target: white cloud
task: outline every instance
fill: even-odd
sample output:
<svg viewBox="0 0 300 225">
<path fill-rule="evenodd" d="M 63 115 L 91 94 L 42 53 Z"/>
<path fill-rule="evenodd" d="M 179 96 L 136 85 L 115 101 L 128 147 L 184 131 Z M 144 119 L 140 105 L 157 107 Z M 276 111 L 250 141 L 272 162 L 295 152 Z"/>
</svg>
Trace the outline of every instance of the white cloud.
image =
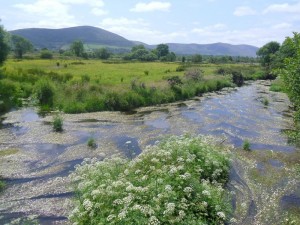
<svg viewBox="0 0 300 225">
<path fill-rule="evenodd" d="M 97 16 L 101 16 L 109 14 L 108 13 L 108 11 L 104 10 L 101 8 L 94 8 L 91 10 L 92 14 L 93 14 Z"/>
<path fill-rule="evenodd" d="M 263 27 L 255 27 L 247 29 L 232 29 L 226 28 L 221 30 L 214 27 L 216 26 L 212 26 L 201 28 L 196 28 L 192 29 L 189 35 L 191 38 L 191 36 L 195 39 L 198 44 L 200 39 L 202 43 L 212 43 L 219 42 L 235 44 L 248 44 L 260 47 L 267 43 L 271 41 L 275 41 L 282 42 L 286 36 L 290 36 L 292 34 L 291 29 L 292 25 L 285 23 L 281 23 L 283 24 L 278 24 L 267 28 Z"/>
<path fill-rule="evenodd" d="M 288 29 L 292 27 L 292 25 L 288 23 L 278 23 L 280 24 L 273 25 L 272 28 L 275 29 Z"/>
<path fill-rule="evenodd" d="M 170 42 L 175 41 L 179 39 L 183 39 L 187 38 L 187 33 L 179 31 L 175 32 L 162 32 L 158 30 L 152 28 L 150 24 L 146 22 L 142 19 L 136 19 L 132 20 L 125 17 L 121 17 L 119 18 L 107 18 L 103 19 L 99 25 L 102 28 L 110 31 L 120 35 L 130 40 L 135 40 L 144 42 L 148 44 L 156 44 Z"/>
<path fill-rule="evenodd" d="M 267 7 L 263 12 L 264 14 L 271 13 L 300 13 L 300 2 L 299 2 L 295 4 L 294 5 L 286 3 L 282 4 L 273 4 Z"/>
<path fill-rule="evenodd" d="M 234 15 L 236 16 L 240 16 L 255 15 L 256 13 L 256 11 L 249 7 L 245 6 L 239 6 L 241 7 L 237 7 L 234 12 Z"/>
<path fill-rule="evenodd" d="M 159 11 L 168 11 L 170 9 L 171 5 L 171 3 L 167 2 L 151 1 L 153 2 L 145 3 L 137 3 L 134 8 L 133 8 L 129 11 L 138 12 L 142 12 Z"/>
<path fill-rule="evenodd" d="M 115 18 L 117 19 L 111 18 L 107 18 L 103 19 L 100 25 L 105 27 L 110 26 L 130 26 L 134 25 L 141 26 L 143 27 L 149 25 L 143 21 L 145 20 L 139 19 L 131 20 L 127 18 L 123 17 L 120 18 Z"/>
</svg>

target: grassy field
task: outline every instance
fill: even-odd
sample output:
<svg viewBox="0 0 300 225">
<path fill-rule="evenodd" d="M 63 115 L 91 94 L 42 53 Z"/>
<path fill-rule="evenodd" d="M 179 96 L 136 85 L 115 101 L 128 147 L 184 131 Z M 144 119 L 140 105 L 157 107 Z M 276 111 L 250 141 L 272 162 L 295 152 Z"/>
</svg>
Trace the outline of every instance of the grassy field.
<svg viewBox="0 0 300 225">
<path fill-rule="evenodd" d="M 111 61 L 89 60 L 63 60 L 59 59 L 47 60 L 8 60 L 5 64 L 0 72 L 0 78 L 1 86 L 6 87 L 6 91 L 0 91 L 0 96 L 5 99 L 2 102 L 2 108 L 0 103 L 0 112 L 12 106 L 5 106 L 9 99 L 15 106 L 21 103 L 17 101 L 21 97 L 25 98 L 32 97 L 46 109 L 54 108 L 69 113 L 75 113 L 108 110 L 131 110 L 136 107 L 172 102 L 187 99 L 206 92 L 218 90 L 224 87 L 232 86 L 231 72 L 236 71 L 242 73 L 245 79 L 254 79 L 261 76 L 260 67 L 255 65 L 237 64 L 224 64 L 220 65 L 212 64 L 187 64 L 155 62 L 133 62 Z M 191 69 L 195 71 L 195 67 L 199 74 L 200 73 L 199 77 L 188 78 L 186 74 Z M 169 78 L 177 78 L 171 82 Z M 224 72 L 220 73 L 221 68 Z"/>
</svg>

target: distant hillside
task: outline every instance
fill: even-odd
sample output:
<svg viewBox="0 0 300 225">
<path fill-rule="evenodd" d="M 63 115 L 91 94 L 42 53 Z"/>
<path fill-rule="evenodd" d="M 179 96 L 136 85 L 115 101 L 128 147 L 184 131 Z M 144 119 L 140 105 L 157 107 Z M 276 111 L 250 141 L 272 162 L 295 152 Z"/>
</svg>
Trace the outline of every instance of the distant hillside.
<svg viewBox="0 0 300 225">
<path fill-rule="evenodd" d="M 80 27 L 75 27 L 59 29 L 49 29 L 35 28 L 23 29 L 11 31 L 11 33 L 22 36 L 26 38 L 31 41 L 36 48 L 60 49 L 60 48 L 71 43 L 75 40 L 82 40 L 84 43 L 89 44 L 119 47 L 130 47 L 134 46 L 134 43 L 118 35 L 108 31 L 99 28 L 88 26 L 78 26 Z"/>
<path fill-rule="evenodd" d="M 169 49 L 177 54 L 184 55 L 202 54 L 203 55 L 220 55 L 239 56 L 243 56 L 256 57 L 256 53 L 258 49 L 257 47 L 249 45 L 235 45 L 223 43 L 203 44 L 190 44 L 170 43 L 166 43 L 169 47 Z M 148 47 L 152 49 L 156 47 L 155 45 L 152 45 Z"/>
<path fill-rule="evenodd" d="M 132 46 L 139 44 L 144 44 L 146 48 L 152 49 L 156 47 L 156 45 L 148 45 L 138 41 L 130 41 L 118 35 L 100 28 L 88 26 L 78 26 L 80 27 L 75 27 L 59 29 L 49 29 L 35 28 L 23 29 L 11 31 L 11 33 L 22 36 L 31 41 L 36 48 L 60 49 L 69 45 L 75 40 L 81 40 L 90 47 L 98 48 L 97 47 L 107 47 L 116 50 L 121 50 L 119 52 L 129 51 Z M 190 44 L 168 43 L 169 49 L 177 54 L 184 55 L 200 54 L 205 55 L 219 55 L 242 56 L 246 56 L 255 57 L 258 49 L 257 47 L 248 45 L 233 45 L 224 43 L 206 44 Z"/>
</svg>

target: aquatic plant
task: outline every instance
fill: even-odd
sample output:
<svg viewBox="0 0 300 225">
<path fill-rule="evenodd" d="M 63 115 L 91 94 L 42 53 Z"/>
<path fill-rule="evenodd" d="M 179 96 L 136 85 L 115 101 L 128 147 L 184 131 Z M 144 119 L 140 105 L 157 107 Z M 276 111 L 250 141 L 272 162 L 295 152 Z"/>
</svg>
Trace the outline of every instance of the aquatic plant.
<svg viewBox="0 0 300 225">
<path fill-rule="evenodd" d="M 250 140 L 246 140 L 243 142 L 243 146 L 242 146 L 244 150 L 249 151 L 251 150 L 251 145 L 249 141 Z"/>
<path fill-rule="evenodd" d="M 63 131 L 63 121 L 62 117 L 58 116 L 59 115 L 56 115 L 53 120 L 53 129 L 55 132 L 59 132 Z"/>
<path fill-rule="evenodd" d="M 2 181 L 0 177 L 0 193 L 5 187 L 5 182 L 3 180 Z"/>
<path fill-rule="evenodd" d="M 87 143 L 88 147 L 93 148 L 91 149 L 95 149 L 97 146 L 96 142 L 94 138 L 89 138 Z"/>
<path fill-rule="evenodd" d="M 229 161 L 224 150 L 213 144 L 213 139 L 201 136 L 196 137 L 184 136 L 177 137 L 173 136 L 155 146 L 147 147 L 142 154 L 132 160 L 115 157 L 101 161 L 94 159 L 90 160 L 86 159 L 71 176 L 76 194 L 75 207 L 69 217 L 70 221 L 77 225 L 86 224 L 193 224 L 223 224 L 230 216 L 230 206 L 228 194 L 224 188 L 224 185 L 228 179 Z"/>
</svg>

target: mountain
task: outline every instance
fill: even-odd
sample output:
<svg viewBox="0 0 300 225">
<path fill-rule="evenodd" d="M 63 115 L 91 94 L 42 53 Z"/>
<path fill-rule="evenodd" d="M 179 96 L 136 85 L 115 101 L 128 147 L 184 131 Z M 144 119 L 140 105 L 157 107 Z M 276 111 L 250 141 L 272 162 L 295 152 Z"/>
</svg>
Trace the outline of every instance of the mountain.
<svg viewBox="0 0 300 225">
<path fill-rule="evenodd" d="M 186 44 L 170 43 L 168 44 L 170 51 L 176 52 L 174 53 L 179 54 L 183 54 L 181 55 L 190 54 L 197 54 L 201 53 L 203 55 L 221 55 L 240 56 L 245 56 L 256 57 L 256 53 L 258 49 L 257 47 L 249 45 L 235 45 L 223 43 L 205 44 Z"/>
<path fill-rule="evenodd" d="M 58 29 L 53 29 L 33 28 L 10 31 L 10 33 L 22 36 L 31 41 L 35 47 L 41 49 L 41 48 L 56 49 L 64 48 L 69 45 L 75 40 L 81 40 L 91 48 L 104 47 L 104 46 L 114 50 L 120 50 L 121 52 L 130 51 L 131 47 L 138 44 L 142 44 L 149 49 L 154 49 L 157 45 L 148 45 L 139 41 L 130 41 L 121 36 L 103 29 L 90 26 L 77 26 L 79 27 L 74 27 Z M 203 55 L 219 55 L 242 56 L 246 56 L 255 57 L 256 55 L 257 47 L 249 45 L 233 45 L 224 43 L 204 44 L 190 44 L 168 43 L 169 49 L 177 54 L 182 55 L 202 54 Z"/>
<path fill-rule="evenodd" d="M 10 33 L 21 36 L 31 41 L 36 48 L 60 49 L 61 48 L 72 43 L 75 40 L 80 40 L 87 44 L 94 45 L 92 44 L 116 47 L 125 48 L 134 46 L 134 43 L 118 35 L 100 28 L 93 27 L 89 26 L 77 26 L 79 27 L 74 27 L 59 29 L 50 29 L 36 28 L 22 29 L 11 31 Z"/>
</svg>

